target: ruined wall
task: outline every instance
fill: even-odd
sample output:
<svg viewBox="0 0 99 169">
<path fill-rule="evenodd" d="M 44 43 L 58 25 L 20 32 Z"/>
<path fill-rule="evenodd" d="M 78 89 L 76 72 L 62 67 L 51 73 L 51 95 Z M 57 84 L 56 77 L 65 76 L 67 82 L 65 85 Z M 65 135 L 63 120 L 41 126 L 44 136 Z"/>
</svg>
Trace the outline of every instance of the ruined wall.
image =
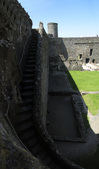
<svg viewBox="0 0 99 169">
<path fill-rule="evenodd" d="M 98 50 L 99 42 L 99 37 L 86 37 L 82 38 L 50 38 L 50 69 L 61 70 L 65 68 L 63 67 L 67 67 L 70 70 L 82 70 L 82 63 L 91 62 L 99 63 L 99 48 Z"/>
<path fill-rule="evenodd" d="M 24 9 L 17 0 L 1 0 L 0 3 L 0 92 L 0 107 L 3 112 L 5 113 L 8 102 L 17 102 L 15 103 L 21 102 L 21 99 L 19 91 L 19 85 L 21 77 L 20 65 L 19 63 L 21 62 L 21 58 L 23 55 L 24 47 L 27 41 L 27 40 L 31 34 L 32 24 L 32 22 L 28 15 Z"/>
<path fill-rule="evenodd" d="M 67 47 L 68 57 L 75 57 L 79 59 L 80 59 L 79 57 L 80 53 L 82 55 L 81 58 L 85 61 L 86 58 L 89 58 L 91 63 L 94 58 L 97 61 L 95 62 L 99 62 L 99 48 L 98 50 L 99 42 L 99 37 L 84 37 L 82 38 L 63 38 L 63 44 L 64 42 L 66 49 Z M 91 50 L 92 48 L 92 52 L 91 54 Z"/>
</svg>

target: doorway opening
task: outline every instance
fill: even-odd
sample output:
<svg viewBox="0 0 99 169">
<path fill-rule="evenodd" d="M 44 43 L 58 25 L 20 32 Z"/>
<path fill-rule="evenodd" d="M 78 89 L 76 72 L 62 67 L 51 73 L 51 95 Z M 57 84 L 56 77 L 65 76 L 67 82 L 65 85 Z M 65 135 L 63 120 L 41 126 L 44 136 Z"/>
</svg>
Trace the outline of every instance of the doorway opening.
<svg viewBox="0 0 99 169">
<path fill-rule="evenodd" d="M 95 63 L 95 59 L 94 60 L 93 58 L 92 63 Z"/>
<path fill-rule="evenodd" d="M 86 63 L 89 63 L 90 59 L 88 58 L 86 58 Z"/>
</svg>

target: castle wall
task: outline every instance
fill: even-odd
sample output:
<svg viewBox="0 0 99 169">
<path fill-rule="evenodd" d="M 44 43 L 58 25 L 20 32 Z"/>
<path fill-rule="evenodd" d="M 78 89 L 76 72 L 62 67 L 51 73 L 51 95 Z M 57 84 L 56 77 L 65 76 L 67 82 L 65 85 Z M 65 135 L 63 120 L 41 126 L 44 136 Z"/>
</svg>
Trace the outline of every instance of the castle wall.
<svg viewBox="0 0 99 169">
<path fill-rule="evenodd" d="M 43 23 L 40 23 L 39 28 L 39 32 L 40 36 L 39 37 L 39 47 L 38 49 L 41 60 L 41 112 L 40 110 L 42 119 L 44 125 L 46 126 L 46 119 L 47 109 L 48 93 L 48 85 L 49 69 L 49 39 L 43 27 Z"/>
<path fill-rule="evenodd" d="M 83 38 L 50 38 L 50 70 L 54 69 L 56 70 L 60 70 L 65 68 L 65 67 L 69 69 L 70 70 L 82 70 L 82 64 L 90 62 L 91 63 L 96 62 L 94 63 L 99 63 L 99 47 L 98 49 L 99 43 L 99 37 L 85 37 Z"/>
<path fill-rule="evenodd" d="M 93 58 L 94 59 L 96 60 L 96 63 L 99 62 L 99 48 L 98 50 L 99 42 L 99 37 L 85 37 L 83 38 L 63 38 L 63 42 L 67 50 L 68 56 L 69 57 L 77 57 L 78 59 L 79 54 L 82 54 L 82 59 L 84 59 L 84 62 L 86 58 L 89 58 L 91 63 Z M 92 48 L 92 53 L 90 53 L 90 52 Z"/>
<path fill-rule="evenodd" d="M 20 66 L 19 64 L 22 59 L 24 48 L 24 47 L 26 44 L 27 40 L 31 34 L 32 24 L 32 22 L 29 16 L 24 9 L 17 0 L 1 0 L 0 3 L 0 92 L 0 108 L 4 113 L 6 110 L 9 102 L 17 102 L 15 103 L 21 102 L 21 99 L 19 89 L 19 85 L 21 78 L 21 71 Z"/>
<path fill-rule="evenodd" d="M 25 44 L 27 38 L 31 32 L 32 24 L 32 22 L 28 14 L 17 0 L 1 0 L 0 3 L 0 37 L 1 39 L 5 39 L 9 41 L 11 43 L 13 43 L 16 49 L 17 54 L 18 56 L 19 61 L 20 59 L 21 54 L 22 56 L 22 51 L 23 47 Z"/>
</svg>

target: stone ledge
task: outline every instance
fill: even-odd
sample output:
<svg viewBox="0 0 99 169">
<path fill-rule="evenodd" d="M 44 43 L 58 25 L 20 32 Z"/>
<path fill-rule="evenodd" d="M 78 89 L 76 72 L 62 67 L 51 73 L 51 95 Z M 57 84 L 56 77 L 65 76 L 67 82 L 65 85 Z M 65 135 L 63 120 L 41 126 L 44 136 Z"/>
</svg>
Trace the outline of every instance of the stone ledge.
<svg viewBox="0 0 99 169">
<path fill-rule="evenodd" d="M 65 167 L 66 167 L 74 169 L 83 169 L 83 168 L 77 165 L 71 161 L 65 158 L 64 157 L 59 151 L 56 147 L 56 146 L 53 140 L 48 133 L 44 127 L 40 118 L 37 111 L 36 110 L 36 114 L 33 114 L 33 117 L 35 125 L 42 139 L 45 143 L 45 146 L 46 144 L 49 150 L 50 152 L 51 150 L 52 156 L 53 154 L 55 159 L 55 157 L 57 158 L 57 162 L 63 163 L 61 164 Z"/>
</svg>

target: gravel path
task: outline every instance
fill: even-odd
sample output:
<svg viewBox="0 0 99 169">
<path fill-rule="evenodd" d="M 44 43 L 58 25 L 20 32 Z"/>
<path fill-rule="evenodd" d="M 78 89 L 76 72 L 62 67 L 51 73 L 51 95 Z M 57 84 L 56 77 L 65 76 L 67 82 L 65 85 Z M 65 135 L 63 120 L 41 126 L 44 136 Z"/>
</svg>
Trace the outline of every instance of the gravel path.
<svg viewBox="0 0 99 169">
<path fill-rule="evenodd" d="M 99 94 L 99 91 L 81 91 L 82 96 L 83 95 L 90 94 Z"/>
<path fill-rule="evenodd" d="M 97 115 L 93 115 L 89 112 L 88 111 L 89 122 L 91 127 L 95 134 L 99 134 L 99 112 Z"/>
</svg>

